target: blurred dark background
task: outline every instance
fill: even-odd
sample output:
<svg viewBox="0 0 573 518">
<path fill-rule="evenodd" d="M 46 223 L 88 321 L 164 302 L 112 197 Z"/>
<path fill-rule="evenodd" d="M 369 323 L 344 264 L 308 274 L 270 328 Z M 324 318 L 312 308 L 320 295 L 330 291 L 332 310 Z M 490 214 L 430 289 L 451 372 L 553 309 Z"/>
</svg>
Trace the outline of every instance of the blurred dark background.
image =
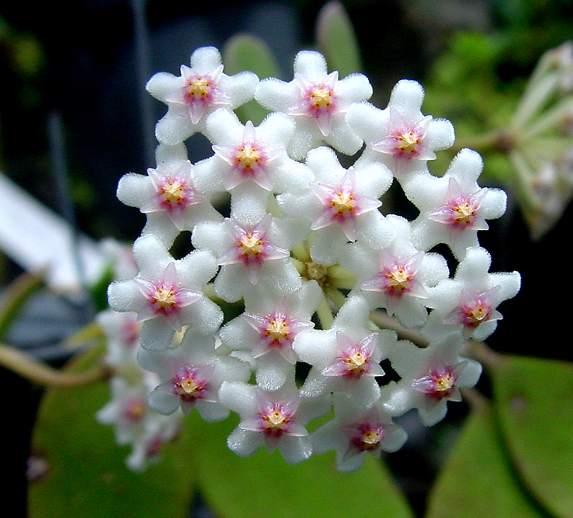
<svg viewBox="0 0 573 518">
<path fill-rule="evenodd" d="M 47 128 L 50 113 L 61 116 L 70 189 L 69 194 L 78 228 L 96 240 L 109 237 L 130 241 L 138 236 L 145 219 L 137 210 L 122 205 L 115 197 L 116 182 L 127 172 L 144 173 L 152 164 L 146 140 L 146 121 L 141 103 L 143 86 L 136 60 L 134 14 L 139 0 L 81 0 L 58 2 L 1 2 L 0 16 L 0 171 L 55 211 L 62 213 L 61 194 L 55 189 Z M 364 71 L 369 77 L 377 94 L 376 103 L 383 108 L 392 86 L 402 77 L 431 82 L 434 65 L 449 50 L 453 38 L 462 31 L 495 36 L 503 48 L 491 63 L 496 88 L 522 84 L 543 52 L 573 36 L 573 4 L 564 0 L 533 2 L 513 0 L 379 0 L 345 0 L 344 5 L 355 28 L 362 53 Z M 517 298 L 499 307 L 505 317 L 488 343 L 497 351 L 573 360 L 565 325 L 569 311 L 567 300 L 573 283 L 566 273 L 565 247 L 570 235 L 571 209 L 566 210 L 558 224 L 538 242 L 532 240 L 509 187 L 510 201 L 507 215 L 491 224 L 491 229 L 479 239 L 493 255 L 492 271 L 519 270 L 523 277 L 523 289 Z M 189 63 L 189 55 L 199 46 L 214 45 L 220 48 L 234 33 L 248 31 L 264 39 L 276 55 L 286 80 L 292 78 L 292 58 L 299 49 L 313 44 L 315 19 L 324 2 L 313 0 L 235 2 L 216 0 L 207 3 L 149 0 L 146 13 L 149 47 L 149 76 L 159 70 L 178 74 L 180 65 Z M 15 483 L 7 489 L 25 512 L 24 464 L 39 390 L 8 371 L 0 371 L 4 387 L 10 387 L 3 438 L 14 443 Z M 435 473 L 436 463 L 424 456 L 424 441 L 419 439 L 388 459 L 415 505 L 423 508 L 423 499 Z M 84 309 L 59 301 L 58 330 L 41 341 L 57 343 L 86 318 Z M 451 411 L 434 440 L 445 442 L 467 409 L 450 405 Z M 0 261 L 0 286 L 4 286 L 21 272 L 18 266 L 4 256 Z M 166 112 L 163 104 L 153 101 L 151 105 L 153 123 Z M 189 152 L 192 162 L 207 157 L 200 144 Z M 451 119 L 455 126 L 463 122 L 464 112 L 459 110 Z M 12 414 L 21 416 L 20 427 L 13 428 Z M 453 114 L 431 113 L 438 118 Z M 483 389 L 487 394 L 487 380 L 482 381 Z M 465 85 L 459 84 L 461 98 Z M 470 76 L 473 63 L 467 63 Z"/>
</svg>

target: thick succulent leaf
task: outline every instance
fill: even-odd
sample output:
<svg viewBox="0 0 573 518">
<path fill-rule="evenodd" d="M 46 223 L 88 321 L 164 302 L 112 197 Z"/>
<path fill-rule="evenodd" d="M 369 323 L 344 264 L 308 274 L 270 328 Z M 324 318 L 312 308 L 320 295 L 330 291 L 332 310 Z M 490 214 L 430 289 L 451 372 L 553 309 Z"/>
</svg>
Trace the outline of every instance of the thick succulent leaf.
<svg viewBox="0 0 573 518">
<path fill-rule="evenodd" d="M 223 60 L 225 67 L 225 72 L 229 74 L 235 74 L 245 71 L 252 71 L 261 79 L 269 77 L 280 77 L 280 70 L 277 62 L 271 50 L 265 42 L 259 38 L 250 34 L 243 34 L 242 33 L 234 36 L 227 41 L 222 50 Z M 251 120 L 255 125 L 259 124 L 268 113 L 268 110 L 259 105 L 256 101 L 252 100 L 235 110 L 238 117 L 244 122 Z"/>
<path fill-rule="evenodd" d="M 319 13 L 316 26 L 316 38 L 317 50 L 325 56 L 330 71 L 338 70 L 340 78 L 361 71 L 361 63 L 359 47 L 354 29 L 346 11 L 340 2 L 332 1 L 325 5 Z"/>
<path fill-rule="evenodd" d="M 492 373 L 495 398 L 503 434 L 514 464 L 524 483 L 543 506 L 557 517 L 570 518 L 573 514 L 573 364 L 566 362 L 524 357 L 510 357 L 502 360 Z"/>
<path fill-rule="evenodd" d="M 471 413 L 446 463 L 441 471 L 430 495 L 426 518 L 441 518 L 445 516 L 456 516 L 456 518 L 477 518 L 485 516 L 494 516 L 498 518 L 541 518 L 547 515 L 539 512 L 528 494 L 518 480 L 504 446 L 495 417 L 495 412 L 487 405 Z"/>
<path fill-rule="evenodd" d="M 172 443 L 165 446 L 163 461 L 140 473 L 134 473 L 127 468 L 125 461 L 130 452 L 129 448 L 116 446 L 111 428 L 95 422 L 94 414 L 109 400 L 107 382 L 103 381 L 79 388 L 61 388 L 48 390 L 43 397 L 33 435 L 32 451 L 34 456 L 47 466 L 47 472 L 29 484 L 29 518 L 75 518 L 81 516 L 93 518 L 120 516 L 124 518 L 147 516 L 173 518 L 187 516 L 195 485 L 195 470 L 191 468 L 192 458 L 190 450 L 188 429 L 184 428 L 180 436 Z M 102 350 L 92 349 L 73 360 L 69 366 L 69 372 L 80 372 L 93 366 L 101 357 Z"/>
<path fill-rule="evenodd" d="M 267 518 L 330 518 L 334 516 L 363 517 L 370 516 L 400 518 L 413 517 L 412 513 L 404 497 L 381 462 L 369 457 L 363 468 L 356 473 L 346 474 L 337 473 L 332 455 L 313 456 L 309 460 L 294 466 L 287 464 L 277 451 L 270 455 L 262 449 L 249 458 L 239 458 L 227 448 L 226 438 L 236 424 L 236 418 L 213 425 L 206 424 L 195 426 L 194 444 L 202 446 L 195 451 L 195 458 L 200 480 L 200 490 L 210 508 L 221 518 L 251 518 L 258 515 Z"/>
<path fill-rule="evenodd" d="M 234 36 L 227 41 L 223 49 L 223 61 L 225 65 L 225 72 L 229 74 L 235 74 L 244 71 L 252 71 L 261 79 L 269 77 L 280 77 L 280 71 L 276 60 L 267 44 L 261 39 L 253 35 L 245 33 L 241 33 Z"/>
</svg>

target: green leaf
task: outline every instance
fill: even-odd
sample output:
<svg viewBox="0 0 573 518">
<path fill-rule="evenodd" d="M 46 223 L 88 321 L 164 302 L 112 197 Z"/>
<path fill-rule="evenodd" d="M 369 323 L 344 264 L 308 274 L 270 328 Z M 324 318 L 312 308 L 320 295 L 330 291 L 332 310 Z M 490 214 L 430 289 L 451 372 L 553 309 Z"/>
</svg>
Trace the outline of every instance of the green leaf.
<svg viewBox="0 0 573 518">
<path fill-rule="evenodd" d="M 278 64 L 271 50 L 263 40 L 255 36 L 248 34 L 237 34 L 227 41 L 222 50 L 223 61 L 225 65 L 225 72 L 230 75 L 239 73 L 245 71 L 252 71 L 261 79 L 269 77 L 280 77 L 280 70 Z M 257 126 L 268 113 L 268 110 L 259 105 L 256 101 L 252 100 L 234 111 L 243 122 L 250 120 Z"/>
<path fill-rule="evenodd" d="M 318 16 L 316 26 L 316 36 L 317 50 L 325 56 L 329 69 L 338 71 L 340 78 L 361 71 L 361 62 L 359 46 L 353 26 L 343 5 L 337 1 L 331 1 L 322 8 Z"/>
<path fill-rule="evenodd" d="M 31 296 L 41 289 L 44 285 L 43 275 L 27 273 L 23 273 L 7 287 L 4 291 L 0 308 L 0 340 L 2 340 L 9 328 Z"/>
<path fill-rule="evenodd" d="M 524 357 L 511 357 L 503 359 L 493 371 L 493 386 L 502 429 L 517 471 L 531 492 L 550 512 L 559 517 L 573 517 L 573 364 L 566 362 Z"/>
<path fill-rule="evenodd" d="M 333 455 L 312 456 L 309 460 L 294 466 L 287 464 L 276 450 L 271 456 L 263 448 L 250 458 L 239 458 L 227 448 L 226 439 L 236 424 L 236 418 L 215 425 L 204 423 L 195 427 L 194 444 L 202 446 L 194 452 L 200 479 L 200 489 L 209 506 L 222 518 L 251 518 L 257 516 L 268 518 L 330 518 L 334 516 L 411 518 L 413 514 L 402 493 L 398 490 L 384 465 L 370 456 L 362 469 L 355 473 L 343 474 L 336 471 Z"/>
<path fill-rule="evenodd" d="M 484 516 L 495 516 L 495 518 L 541 518 L 546 515 L 538 513 L 516 478 L 512 465 L 504 450 L 504 444 L 495 420 L 494 411 L 488 406 L 472 411 L 460 435 L 430 494 L 428 509 L 426 518 L 442 518 L 446 516 L 454 516 L 458 518 L 480 518 Z"/>
<path fill-rule="evenodd" d="M 112 429 L 95 421 L 94 414 L 110 400 L 107 382 L 102 381 L 82 388 L 59 388 L 46 391 L 42 401 L 33 435 L 32 452 L 47 464 L 48 470 L 43 476 L 30 483 L 28 497 L 30 518 L 74 518 L 82 516 L 91 518 L 134 517 L 174 518 L 187 516 L 195 485 L 195 472 L 192 468 L 188 428 L 184 427 L 179 438 L 164 447 L 162 462 L 152 466 L 142 473 L 134 473 L 126 467 L 125 460 L 130 452 L 129 447 L 119 447 L 115 442 Z M 74 359 L 69 367 L 70 372 L 79 372 L 88 369 L 101 359 L 102 348 L 93 348 Z"/>
<path fill-rule="evenodd" d="M 276 60 L 269 46 L 261 39 L 250 34 L 240 33 L 230 38 L 225 44 L 222 52 L 225 65 L 225 71 L 229 74 L 235 74 L 245 71 L 252 71 L 261 79 L 268 77 L 278 77 L 280 74 L 280 70 Z"/>
</svg>

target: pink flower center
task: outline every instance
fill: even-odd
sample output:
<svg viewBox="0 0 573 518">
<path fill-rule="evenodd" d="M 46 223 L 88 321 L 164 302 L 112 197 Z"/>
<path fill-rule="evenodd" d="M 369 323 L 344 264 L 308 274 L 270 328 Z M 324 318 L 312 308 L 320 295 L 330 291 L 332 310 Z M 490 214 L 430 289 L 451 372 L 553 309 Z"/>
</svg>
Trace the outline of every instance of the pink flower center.
<svg viewBox="0 0 573 518">
<path fill-rule="evenodd" d="M 266 241 L 264 237 L 261 233 L 254 231 L 245 231 L 236 243 L 236 249 L 239 260 L 248 265 L 254 263 L 259 263 L 263 261 L 266 244 Z"/>
<path fill-rule="evenodd" d="M 385 292 L 387 295 L 399 297 L 410 291 L 414 280 L 413 274 L 407 266 L 400 264 L 395 264 L 390 267 L 385 267 L 379 276 L 381 290 Z"/>
<path fill-rule="evenodd" d="M 201 375 L 196 369 L 187 368 L 180 374 L 175 375 L 172 381 L 174 394 L 178 395 L 183 400 L 189 403 L 193 403 L 198 399 L 202 399 L 204 398 L 209 387 L 208 379 Z"/>
<path fill-rule="evenodd" d="M 393 155 L 397 159 L 409 160 L 413 159 L 426 160 L 435 158 L 435 154 L 432 150 L 428 149 L 424 141 L 431 118 L 430 116 L 425 117 L 413 124 L 409 122 L 402 116 L 398 110 L 394 108 L 390 108 L 390 126 L 388 135 L 379 141 L 373 144 L 373 149 L 382 153 Z"/>
<path fill-rule="evenodd" d="M 267 159 L 263 149 L 257 143 L 244 143 L 238 146 L 233 160 L 233 165 L 244 177 L 251 177 L 266 170 Z"/>
<path fill-rule="evenodd" d="M 267 344 L 271 347 L 276 348 L 280 348 L 286 345 L 291 345 L 293 340 L 292 330 L 290 324 L 290 320 L 286 315 L 274 314 L 269 315 L 265 328 L 261 329 L 261 334 Z"/>
<path fill-rule="evenodd" d="M 197 75 L 191 77 L 188 79 L 184 88 L 184 97 L 187 103 L 192 105 L 198 103 L 208 105 L 212 103 L 214 91 L 216 87 L 216 83 L 213 80 L 210 75 Z"/>
<path fill-rule="evenodd" d="M 439 401 L 445 398 L 451 397 L 456 388 L 455 384 L 457 380 L 457 374 L 449 367 L 443 367 L 439 369 L 431 369 L 428 375 L 413 382 L 412 384 L 413 388 L 426 394 L 430 397 Z"/>
<path fill-rule="evenodd" d="M 392 154 L 400 158 L 404 158 L 408 159 L 415 158 L 420 154 L 420 148 L 422 144 L 423 135 L 415 128 L 406 128 L 402 130 L 395 131 L 391 137 L 393 144 Z"/>
<path fill-rule="evenodd" d="M 479 213 L 481 203 L 486 191 L 481 189 L 470 195 L 465 194 L 455 179 L 451 178 L 449 182 L 445 205 L 430 213 L 428 217 L 433 220 L 450 226 L 452 229 L 461 231 L 469 228 L 477 230 L 487 229 L 487 225 Z"/>
<path fill-rule="evenodd" d="M 359 379 L 363 375 L 369 371 L 370 355 L 359 346 L 355 346 L 340 356 L 339 359 L 342 365 L 343 369 L 342 375 L 346 378 L 353 379 Z"/>
<path fill-rule="evenodd" d="M 124 407 L 123 412 L 123 416 L 127 422 L 132 423 L 137 423 L 142 420 L 146 410 L 146 405 L 144 401 L 139 398 L 133 397 L 127 401 Z"/>
<path fill-rule="evenodd" d="M 466 288 L 462 289 L 460 304 L 448 315 L 444 318 L 444 323 L 454 325 L 462 324 L 467 331 L 471 332 L 483 323 L 502 318 L 500 313 L 494 309 L 499 297 L 500 285 L 495 287 L 482 293 L 476 294 Z"/>
<path fill-rule="evenodd" d="M 188 183 L 184 180 L 175 177 L 165 179 L 157 188 L 157 193 L 159 205 L 161 208 L 169 212 L 184 209 L 192 203 L 193 192 Z"/>
<path fill-rule="evenodd" d="M 179 312 L 182 306 L 182 301 L 179 287 L 175 285 L 164 283 L 159 283 L 154 285 L 152 291 L 147 295 L 150 307 L 155 314 L 167 317 Z"/>
<path fill-rule="evenodd" d="M 463 305 L 460 309 L 460 315 L 464 326 L 470 328 L 477 328 L 480 324 L 489 320 L 492 310 L 492 306 L 481 297 L 478 296 L 474 303 L 470 305 Z"/>
<path fill-rule="evenodd" d="M 347 336 L 341 332 L 337 332 L 336 336 L 338 353 L 333 363 L 321 371 L 324 376 L 340 376 L 348 380 L 358 380 L 365 375 L 374 376 L 383 375 L 384 372 L 378 363 L 371 358 L 374 352 L 378 337 L 377 333 L 370 334 L 359 343 L 355 343 Z"/>
<path fill-rule="evenodd" d="M 469 198 L 463 197 L 459 199 L 449 201 L 447 205 L 447 209 L 449 212 L 449 224 L 453 227 L 463 229 L 471 226 L 475 222 L 478 206 Z"/>
<path fill-rule="evenodd" d="M 314 86 L 308 90 L 306 92 L 303 97 L 306 101 L 307 107 L 309 114 L 315 117 L 325 114 L 331 114 L 336 107 L 336 103 L 337 99 L 332 88 L 328 85 L 320 84 Z"/>
<path fill-rule="evenodd" d="M 259 416 L 261 424 L 261 430 L 266 435 L 273 438 L 280 438 L 287 430 L 292 417 L 288 412 L 286 412 L 280 403 L 273 403 L 267 410 L 259 413 Z"/>
<path fill-rule="evenodd" d="M 342 187 L 341 186 L 340 188 L 334 189 L 330 198 L 325 204 L 332 220 L 338 223 L 343 223 L 356 217 L 356 195 L 353 190 Z"/>
<path fill-rule="evenodd" d="M 364 422 L 356 426 L 355 431 L 350 440 L 351 445 L 359 451 L 362 452 L 367 452 L 375 450 L 379 447 L 380 443 L 384 438 L 385 434 L 383 426 L 377 423 Z"/>
</svg>

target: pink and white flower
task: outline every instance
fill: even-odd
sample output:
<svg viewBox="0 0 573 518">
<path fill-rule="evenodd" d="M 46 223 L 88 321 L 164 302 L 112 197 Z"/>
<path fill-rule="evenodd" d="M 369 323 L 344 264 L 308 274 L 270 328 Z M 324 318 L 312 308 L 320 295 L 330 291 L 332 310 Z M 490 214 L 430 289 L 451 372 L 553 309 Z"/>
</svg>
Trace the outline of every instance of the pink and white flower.
<svg viewBox="0 0 573 518">
<path fill-rule="evenodd" d="M 306 281 L 300 290 L 277 297 L 269 294 L 266 290 L 255 288 L 245 295 L 245 312 L 224 326 L 219 334 L 223 345 L 233 350 L 249 351 L 256 370 L 256 383 L 265 390 L 275 390 L 282 386 L 292 373 L 299 358 L 292 347 L 295 338 L 302 331 L 313 328 L 315 324 L 310 320 L 322 299 L 322 291 L 316 281 Z"/>
<path fill-rule="evenodd" d="M 361 297 L 355 296 L 350 298 L 340 310 L 330 330 L 310 330 L 301 332 L 295 339 L 293 347 L 301 359 L 312 367 L 301 389 L 301 394 L 306 397 L 316 397 L 331 393 L 343 392 L 347 394 L 365 407 L 371 406 L 380 396 L 380 390 L 376 378 L 385 374 L 379 363 L 384 357 L 384 342 L 386 338 L 386 331 L 372 332 L 367 325 L 369 310 L 365 301 Z"/>
<path fill-rule="evenodd" d="M 108 289 L 108 297 L 111 307 L 117 311 L 137 312 L 139 320 L 143 322 L 140 337 L 142 347 L 153 349 L 166 349 L 170 345 L 175 333 L 181 331 L 183 326 L 190 325 L 206 335 L 217 330 L 222 320 L 222 310 L 203 295 L 203 288 L 215 274 L 217 269 L 215 258 L 206 250 L 191 252 L 182 259 L 174 260 L 161 242 L 152 235 L 139 237 L 134 244 L 134 256 L 140 271 L 136 278 L 113 282 Z"/>
<path fill-rule="evenodd" d="M 139 382 L 131 384 L 121 377 L 117 376 L 112 377 L 110 381 L 111 398 L 96 414 L 97 421 L 106 425 L 113 426 L 116 442 L 120 445 L 126 445 L 135 442 L 143 433 L 149 421 L 154 418 L 154 411 L 148 406 L 147 399 L 150 388 L 156 381 L 155 375 L 151 373 L 146 373 Z"/>
<path fill-rule="evenodd" d="M 439 281 L 448 277 L 449 270 L 445 259 L 438 254 L 423 252 L 417 249 L 412 242 L 410 223 L 406 219 L 390 213 L 385 219 L 394 232 L 389 240 L 381 236 L 375 243 L 351 243 L 342 251 L 340 258 L 340 264 L 355 275 L 357 280 L 355 290 L 363 296 L 372 308 L 385 308 L 389 315 L 395 315 L 404 326 L 411 328 L 423 325 L 427 317 L 425 301 L 428 296 L 427 288 L 436 285 Z"/>
<path fill-rule="evenodd" d="M 383 166 L 376 164 L 346 169 L 341 165 L 332 149 L 325 147 L 320 147 L 309 151 L 306 162 L 315 175 L 315 180 L 310 184 L 310 189 L 286 193 L 277 197 L 280 209 L 287 215 L 304 219 L 313 233 L 313 238 L 310 253 L 313 261 L 326 265 L 331 265 L 339 261 L 339 253 L 346 242 L 359 240 L 372 241 L 387 233 L 382 216 L 377 209 L 381 204 L 379 198 L 388 188 L 391 182 L 391 175 Z"/>
<path fill-rule="evenodd" d="M 341 472 L 350 472 L 358 470 L 363 464 L 368 454 L 378 457 L 384 452 L 393 452 L 401 448 L 407 438 L 405 430 L 393 422 L 391 416 L 379 403 L 366 410 L 344 394 L 335 394 L 333 398 L 334 418 L 321 425 L 311 436 L 314 454 L 321 454 L 335 449 L 337 469 Z"/>
<path fill-rule="evenodd" d="M 139 208 L 142 213 L 146 214 L 146 224 L 141 234 L 153 234 L 164 242 L 166 246 L 171 246 L 175 237 L 183 230 L 192 230 L 199 221 L 217 221 L 222 219 L 221 215 L 216 211 L 210 202 L 209 196 L 197 190 L 193 173 L 193 166 L 186 156 L 186 152 L 183 146 L 166 146 L 160 145 L 157 150 L 158 168 L 147 170 L 147 175 L 128 173 L 121 178 L 118 185 L 117 196 L 126 205 Z"/>
<path fill-rule="evenodd" d="M 359 74 L 352 74 L 339 80 L 337 72 L 328 73 L 325 57 L 315 51 L 301 51 L 296 55 L 294 63 L 294 79 L 290 82 L 285 82 L 275 78 L 267 78 L 260 82 L 255 93 L 256 100 L 266 108 L 291 115 L 296 123 L 296 131 L 288 147 L 290 156 L 301 161 L 310 149 L 325 143 L 345 154 L 352 155 L 360 149 L 362 141 L 350 128 L 346 122 L 346 113 L 352 104 L 368 99 L 372 94 L 372 88 L 366 76 Z"/>
<path fill-rule="evenodd" d="M 413 181 L 405 183 L 404 188 L 406 195 L 420 209 L 420 215 L 412 222 L 413 240 L 421 250 L 428 250 L 438 243 L 446 243 L 459 260 L 463 259 L 466 248 L 478 246 L 477 232 L 488 228 L 486 220 L 500 218 L 506 210 L 506 195 L 504 191 L 494 188 L 482 188 L 476 183 L 483 167 L 483 161 L 478 153 L 465 148 L 454 158 L 444 176 L 438 177 L 427 174 L 420 175 Z"/>
<path fill-rule="evenodd" d="M 207 119 L 207 129 L 215 155 L 196 164 L 195 171 L 197 182 L 201 189 L 210 194 L 226 191 L 231 192 L 231 213 L 233 217 L 243 220 L 254 221 L 263 217 L 266 212 L 271 194 L 307 187 L 312 178 L 312 174 L 306 166 L 288 157 L 286 148 L 294 132 L 294 122 L 283 113 L 273 113 L 268 116 L 256 127 L 249 121 L 243 125 L 232 111 L 224 110 L 217 110 Z"/>
<path fill-rule="evenodd" d="M 132 444 L 132 450 L 126 461 L 127 466 L 134 472 L 142 472 L 151 465 L 156 464 L 160 462 L 164 447 L 178 437 L 182 427 L 182 420 L 179 415 L 175 414 L 168 416 L 156 414 L 153 419 L 150 419 L 142 433 Z"/>
<path fill-rule="evenodd" d="M 167 351 L 140 350 L 138 356 L 139 363 L 144 369 L 157 373 L 159 381 L 149 396 L 149 405 L 159 413 L 168 415 L 180 408 L 185 416 L 195 407 L 206 422 L 219 421 L 229 416 L 228 410 L 219 403 L 218 392 L 223 381 L 237 381 L 246 382 L 250 375 L 250 368 L 248 364 L 233 357 L 215 354 L 215 336 L 207 336 L 188 329 L 180 343 Z"/>
<path fill-rule="evenodd" d="M 448 401 L 457 402 L 461 401 L 460 389 L 472 387 L 476 384 L 481 374 L 481 365 L 477 362 L 459 356 L 462 340 L 451 335 L 440 342 L 436 342 L 425 348 L 420 348 L 407 341 L 396 342 L 389 350 L 389 356 L 393 367 L 401 378 L 399 382 L 392 382 L 382 389 L 382 399 L 385 408 L 392 415 L 401 415 L 412 408 L 416 408 L 424 425 L 431 426 L 445 417 Z"/>
<path fill-rule="evenodd" d="M 172 145 L 182 142 L 195 133 L 205 129 L 205 120 L 208 114 L 221 107 L 235 109 L 252 98 L 259 78 L 252 72 L 244 72 L 231 76 L 224 74 L 219 51 L 213 47 L 201 47 L 191 54 L 191 68 L 182 64 L 179 77 L 166 72 L 159 72 L 150 79 L 146 87 L 149 93 L 159 100 L 167 104 L 168 108 L 167 114 L 156 124 L 156 136 L 160 143 Z"/>
<path fill-rule="evenodd" d="M 354 104 L 349 110 L 347 120 L 352 129 L 366 142 L 366 148 L 359 160 L 383 162 L 400 181 L 427 169 L 426 161 L 435 159 L 435 152 L 450 147 L 454 141 L 454 130 L 452 124 L 444 119 L 435 119 L 430 116 L 424 116 L 421 111 L 424 94 L 421 84 L 411 80 L 402 80 L 397 83 L 392 91 L 387 108 L 382 110 L 366 102 Z"/>
<path fill-rule="evenodd" d="M 521 278 L 517 272 L 497 273 L 489 273 L 491 262 L 491 256 L 484 248 L 472 247 L 467 250 L 466 257 L 459 264 L 454 278 L 442 280 L 433 288 L 426 302 L 433 310 L 421 331 L 429 341 L 438 341 L 453 333 L 465 338 L 473 338 L 477 340 L 483 340 L 492 334 L 502 316 L 496 309 L 501 302 L 516 295 L 520 287 Z"/>
<path fill-rule="evenodd" d="M 277 391 L 267 392 L 254 385 L 224 382 L 219 393 L 221 402 L 240 415 L 241 420 L 238 426 L 228 438 L 228 447 L 237 454 L 244 457 L 252 455 L 264 445 L 271 454 L 277 448 L 289 464 L 297 464 L 309 458 L 313 451 L 306 426 L 309 421 L 325 414 L 330 408 L 330 398 L 319 398 L 312 401 L 301 397 L 293 383 L 288 383 Z"/>
<path fill-rule="evenodd" d="M 228 218 L 221 223 L 205 223 L 197 226 L 193 235 L 193 243 L 196 247 L 210 250 L 218 257 L 217 261 L 221 268 L 214 282 L 215 290 L 220 297 L 230 302 L 238 300 L 251 290 L 254 285 L 261 283 L 276 291 L 291 292 L 300 288 L 302 281 L 290 258 L 290 249 L 296 242 L 291 240 L 300 235 L 300 229 L 296 229 L 293 223 L 281 218 L 274 218 L 269 214 L 255 224 L 247 224 Z"/>
<path fill-rule="evenodd" d="M 109 308 L 98 313 L 96 319 L 102 330 L 106 339 L 106 352 L 104 361 L 108 365 L 115 367 L 130 366 L 136 364 L 136 357 L 139 346 L 139 338 L 141 327 L 141 323 L 138 319 L 136 313 L 130 312 L 117 312 Z"/>
</svg>

